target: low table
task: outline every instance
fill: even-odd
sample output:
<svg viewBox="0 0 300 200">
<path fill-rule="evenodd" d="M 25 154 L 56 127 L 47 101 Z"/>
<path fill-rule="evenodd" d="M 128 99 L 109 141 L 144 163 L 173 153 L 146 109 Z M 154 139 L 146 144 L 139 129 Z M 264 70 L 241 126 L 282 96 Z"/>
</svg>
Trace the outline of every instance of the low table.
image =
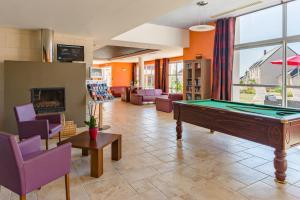
<svg viewBox="0 0 300 200">
<path fill-rule="evenodd" d="M 87 156 L 90 151 L 91 157 L 91 176 L 96 178 L 100 177 L 103 173 L 103 148 L 110 144 L 111 144 L 111 159 L 117 161 L 121 159 L 121 140 L 122 138 L 120 134 L 100 133 L 98 133 L 97 138 L 96 140 L 90 140 L 89 134 L 88 130 L 84 132 L 79 134 L 71 137 L 63 141 L 58 143 L 58 145 L 61 145 L 67 143 L 71 143 L 73 148 L 78 148 L 82 149 L 82 154 L 83 156 Z"/>
</svg>

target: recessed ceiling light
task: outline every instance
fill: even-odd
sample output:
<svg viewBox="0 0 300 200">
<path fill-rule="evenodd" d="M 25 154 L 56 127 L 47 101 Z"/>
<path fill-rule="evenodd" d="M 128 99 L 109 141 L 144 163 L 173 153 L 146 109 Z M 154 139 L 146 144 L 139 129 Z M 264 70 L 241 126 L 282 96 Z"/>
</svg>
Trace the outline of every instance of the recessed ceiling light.
<svg viewBox="0 0 300 200">
<path fill-rule="evenodd" d="M 200 6 L 204 6 L 208 4 L 208 2 L 206 1 L 201 1 L 197 2 L 197 5 Z"/>
</svg>

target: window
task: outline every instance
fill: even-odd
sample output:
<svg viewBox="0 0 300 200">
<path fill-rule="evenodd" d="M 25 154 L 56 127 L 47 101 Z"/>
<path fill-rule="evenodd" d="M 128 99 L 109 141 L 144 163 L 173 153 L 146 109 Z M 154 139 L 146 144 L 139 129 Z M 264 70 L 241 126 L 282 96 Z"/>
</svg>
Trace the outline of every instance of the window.
<svg viewBox="0 0 300 200">
<path fill-rule="evenodd" d="M 110 67 L 105 67 L 103 68 L 102 69 L 103 79 L 107 84 L 108 87 L 111 87 L 112 85 L 112 68 Z"/>
<path fill-rule="evenodd" d="M 171 62 L 169 65 L 169 93 L 182 93 L 183 85 L 183 62 L 181 61 L 179 62 Z"/>
<path fill-rule="evenodd" d="M 296 1 L 295 1 L 288 3 L 287 8 L 287 35 L 289 36 L 300 35 L 299 17 L 300 3 L 300 1 L 298 0 Z"/>
<path fill-rule="evenodd" d="M 236 29 L 235 44 L 241 44 L 260 41 L 282 37 L 282 6 L 277 6 L 271 8 L 256 12 L 239 17 L 236 20 Z"/>
<path fill-rule="evenodd" d="M 154 65 L 145 65 L 144 68 L 144 88 L 149 89 L 153 89 L 154 87 Z"/>
<path fill-rule="evenodd" d="M 253 13 L 238 17 L 236 21 L 236 32 L 233 77 L 233 101 L 248 102 L 263 104 L 292 107 L 300 108 L 300 64 L 289 62 L 283 64 L 283 60 L 289 61 L 292 57 L 300 54 L 300 28 L 297 24 L 297 20 L 300 16 L 298 11 L 300 8 L 300 0 L 296 0 L 291 2 L 269 8 Z"/>
</svg>

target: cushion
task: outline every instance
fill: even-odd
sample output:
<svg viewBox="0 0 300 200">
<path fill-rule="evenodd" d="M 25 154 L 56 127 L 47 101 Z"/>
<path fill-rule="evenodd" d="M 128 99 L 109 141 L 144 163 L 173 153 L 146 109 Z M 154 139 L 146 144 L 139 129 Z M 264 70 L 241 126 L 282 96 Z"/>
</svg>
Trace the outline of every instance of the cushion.
<svg viewBox="0 0 300 200">
<path fill-rule="evenodd" d="M 162 94 L 162 90 L 160 89 L 155 89 L 155 96 L 160 96 Z"/>
<path fill-rule="evenodd" d="M 155 90 L 153 89 L 146 89 L 145 91 L 145 95 L 150 96 L 155 96 Z"/>
<path fill-rule="evenodd" d="M 155 96 L 143 96 L 143 101 L 152 102 L 156 101 L 155 100 Z"/>
<path fill-rule="evenodd" d="M 145 95 L 145 90 L 141 89 L 139 90 L 137 90 L 137 94 L 140 95 Z"/>
<path fill-rule="evenodd" d="M 26 161 L 37 156 L 42 154 L 46 152 L 46 150 L 40 150 L 42 151 L 38 151 L 33 153 L 22 155 L 24 161 Z"/>
<path fill-rule="evenodd" d="M 62 127 L 62 125 L 60 124 L 49 124 L 49 130 L 50 134 L 59 133 L 57 132 L 61 131 Z"/>
</svg>

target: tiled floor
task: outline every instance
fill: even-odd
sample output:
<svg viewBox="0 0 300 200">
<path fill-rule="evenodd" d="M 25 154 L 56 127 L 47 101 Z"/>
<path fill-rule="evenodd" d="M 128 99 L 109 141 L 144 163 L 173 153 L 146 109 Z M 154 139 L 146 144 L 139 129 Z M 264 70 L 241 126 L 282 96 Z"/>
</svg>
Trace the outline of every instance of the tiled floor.
<svg viewBox="0 0 300 200">
<path fill-rule="evenodd" d="M 300 150 L 295 148 L 288 151 L 288 162 L 289 166 L 287 174 L 288 185 L 281 185 L 274 182 L 274 171 L 272 161 L 274 156 L 273 149 L 251 142 L 219 133 L 212 135 L 208 130 L 188 124 L 184 124 L 183 140 L 180 144 L 176 142 L 175 122 L 172 118 L 172 114 L 157 112 L 154 105 L 135 106 L 117 101 L 105 104 L 105 124 L 109 124 L 113 127 L 108 131 L 123 134 L 123 158 L 117 162 L 110 161 L 110 148 L 105 148 L 105 158 L 104 175 L 97 179 L 89 177 L 89 157 L 82 158 L 79 150 L 73 149 L 71 181 L 71 200 L 78 200 L 161 200 L 165 199 L 176 200 L 241 200 L 248 199 L 285 200 L 300 199 Z M 62 178 L 28 195 L 28 200 L 64 200 L 64 179 Z M 0 195 L 1 200 L 17 199 L 19 198 L 1 186 Z"/>
</svg>

